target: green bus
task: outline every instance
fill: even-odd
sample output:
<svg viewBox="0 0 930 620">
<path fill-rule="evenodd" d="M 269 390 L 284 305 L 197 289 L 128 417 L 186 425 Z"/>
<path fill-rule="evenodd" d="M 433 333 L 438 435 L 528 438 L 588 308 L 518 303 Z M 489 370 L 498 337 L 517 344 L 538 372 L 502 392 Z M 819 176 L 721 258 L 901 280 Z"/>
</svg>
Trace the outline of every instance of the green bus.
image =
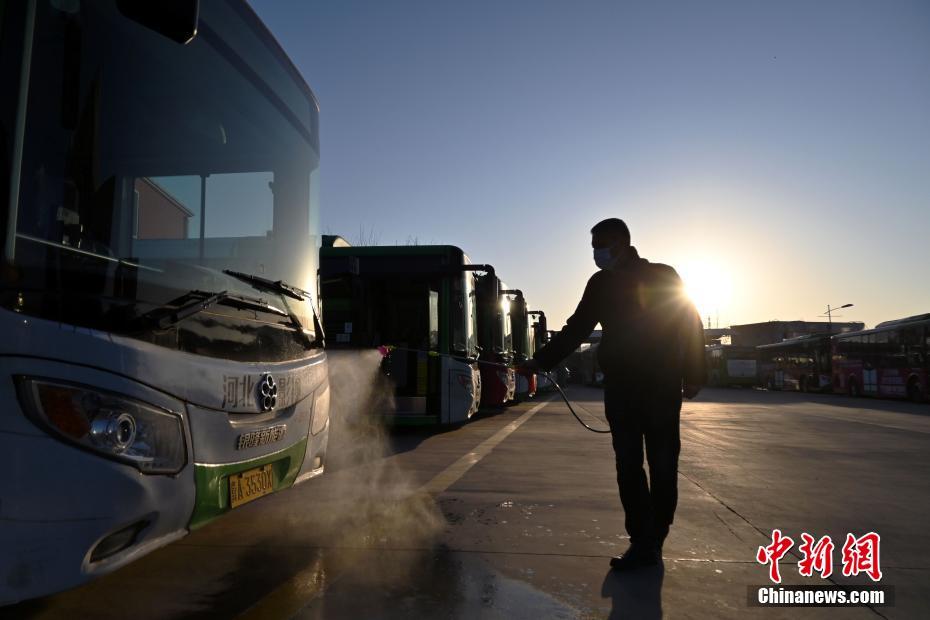
<svg viewBox="0 0 930 620">
<path fill-rule="evenodd" d="M 396 424 L 463 424 L 476 413 L 482 392 L 477 360 L 479 353 L 477 334 L 476 271 L 483 267 L 473 264 L 460 248 L 447 245 L 413 246 L 345 246 L 341 247 L 322 247 L 320 255 L 320 278 L 323 324 L 329 350 L 382 350 L 385 354 L 380 369 L 390 378 L 393 394 L 381 411 L 373 412 Z"/>
</svg>

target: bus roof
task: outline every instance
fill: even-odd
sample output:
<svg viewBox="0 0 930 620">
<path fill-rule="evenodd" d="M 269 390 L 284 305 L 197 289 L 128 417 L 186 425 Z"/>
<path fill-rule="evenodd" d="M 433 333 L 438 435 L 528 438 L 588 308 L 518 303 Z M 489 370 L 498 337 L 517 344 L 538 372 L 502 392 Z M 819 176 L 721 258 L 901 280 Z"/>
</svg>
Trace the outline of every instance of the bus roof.
<svg viewBox="0 0 930 620">
<path fill-rule="evenodd" d="M 797 344 L 824 339 L 829 339 L 832 335 L 828 333 L 817 333 L 815 334 L 807 334 L 786 339 L 779 342 L 759 345 L 755 348 L 760 349 L 787 347 Z M 851 333 L 861 333 L 859 332 L 848 332 Z"/>
<path fill-rule="evenodd" d="M 312 89 L 308 84 L 299 70 L 285 51 L 277 39 L 247 1 L 230 3 L 244 17 L 246 22 L 265 43 L 269 49 L 278 59 L 297 84 L 311 100 L 318 114 L 320 110 L 319 101 Z"/>
<path fill-rule="evenodd" d="M 930 313 L 926 313 L 924 314 L 916 315 L 904 318 L 886 321 L 878 324 L 875 329 L 890 327 L 911 323 L 919 322 L 930 321 Z"/>
<path fill-rule="evenodd" d="M 466 266 L 472 263 L 459 247 L 448 245 L 431 245 L 429 246 L 356 246 L 338 247 L 324 246 L 320 248 L 320 276 L 331 277 L 344 274 L 364 275 L 370 277 L 396 277 L 418 275 L 449 275 L 453 273 L 464 273 Z"/>
<path fill-rule="evenodd" d="M 901 319 L 897 319 L 880 323 L 871 329 L 866 329 L 856 332 L 848 332 L 844 334 L 836 334 L 832 337 L 837 340 L 841 340 L 847 338 L 852 338 L 856 336 L 866 336 L 873 334 L 892 331 L 896 329 L 913 325 L 921 325 L 926 323 L 930 323 L 930 314 L 920 314 Z"/>
<path fill-rule="evenodd" d="M 320 250 L 322 256 L 343 257 L 347 256 L 370 257 L 439 256 L 460 255 L 464 257 L 466 264 L 470 262 L 461 248 L 451 245 L 409 245 L 379 246 L 323 246 Z"/>
<path fill-rule="evenodd" d="M 840 339 L 889 331 L 909 326 L 915 326 L 930 323 L 930 314 L 918 315 L 910 317 L 882 322 L 872 329 L 833 335 L 833 339 Z"/>
</svg>

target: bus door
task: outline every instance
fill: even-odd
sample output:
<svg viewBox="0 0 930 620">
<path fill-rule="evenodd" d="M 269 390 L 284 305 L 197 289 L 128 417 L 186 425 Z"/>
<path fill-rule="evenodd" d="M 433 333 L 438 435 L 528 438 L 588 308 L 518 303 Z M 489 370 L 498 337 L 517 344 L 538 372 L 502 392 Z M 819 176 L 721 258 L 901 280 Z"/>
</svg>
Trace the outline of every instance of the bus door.
<svg viewBox="0 0 930 620">
<path fill-rule="evenodd" d="M 879 335 L 885 336 L 885 342 L 883 346 L 879 365 L 881 370 L 879 392 L 883 395 L 898 397 L 906 396 L 907 363 L 906 346 L 902 340 L 900 332 L 890 331 Z"/>
<path fill-rule="evenodd" d="M 926 340 L 930 340 L 930 333 L 926 339 L 924 333 L 928 326 L 918 326 L 902 330 L 901 336 L 906 358 L 905 366 L 907 377 L 907 396 L 916 399 L 925 399 L 928 392 L 928 371 L 926 347 Z"/>
<path fill-rule="evenodd" d="M 825 391 L 830 389 L 832 385 L 831 358 L 831 353 L 829 347 L 829 341 L 820 341 L 815 344 L 814 353 L 814 372 L 818 380 L 818 390 Z"/>
<path fill-rule="evenodd" d="M 390 279 L 385 281 L 382 302 L 378 309 L 381 314 L 379 337 L 382 343 L 396 347 L 391 353 L 386 369 L 395 386 L 395 413 L 399 415 L 437 415 L 440 406 L 438 357 L 429 354 L 438 350 L 439 342 L 438 300 L 439 292 L 425 281 Z"/>
<path fill-rule="evenodd" d="M 478 353 L 477 340 L 475 275 L 470 271 L 464 271 L 457 276 L 445 278 L 443 282 L 448 291 L 448 297 L 443 297 L 443 306 L 439 315 L 448 327 L 450 338 L 451 356 L 444 355 L 440 359 L 442 369 L 440 382 L 445 392 L 442 402 L 441 424 L 454 424 L 464 422 L 477 412 L 481 386 L 480 377 L 476 361 Z"/>
<path fill-rule="evenodd" d="M 863 384 L 862 389 L 865 394 L 877 395 L 879 383 L 877 363 L 881 356 L 881 352 L 887 339 L 886 334 L 870 334 L 862 337 L 862 347 L 865 352 L 863 355 Z"/>
</svg>

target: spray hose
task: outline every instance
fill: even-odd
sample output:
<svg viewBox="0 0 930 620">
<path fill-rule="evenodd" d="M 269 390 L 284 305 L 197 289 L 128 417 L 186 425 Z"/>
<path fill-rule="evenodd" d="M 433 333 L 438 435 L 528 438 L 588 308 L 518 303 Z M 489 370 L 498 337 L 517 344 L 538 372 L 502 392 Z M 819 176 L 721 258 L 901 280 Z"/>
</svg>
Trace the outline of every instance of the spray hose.
<svg viewBox="0 0 930 620">
<path fill-rule="evenodd" d="M 541 374 L 549 380 L 558 392 L 573 416 L 585 429 L 592 432 L 602 434 L 607 434 L 612 431 L 609 429 L 600 429 L 592 427 L 580 418 L 564 391 L 548 371 L 542 371 Z M 419 353 L 425 353 L 431 357 L 447 357 L 459 361 L 467 362 L 472 361 L 464 357 L 440 353 L 436 351 L 429 351 L 410 348 L 391 346 L 379 346 L 378 351 L 385 357 L 395 350 Z M 511 368 L 508 364 L 499 363 L 480 360 L 473 360 L 480 364 L 490 366 L 506 368 Z"/>
<path fill-rule="evenodd" d="M 578 422 L 585 428 L 590 431 L 595 433 L 606 434 L 611 433 L 611 429 L 600 429 L 594 428 L 589 425 L 580 418 L 574 409 L 570 401 L 560 386 L 552 377 L 548 371 L 544 371 L 543 373 L 555 387 L 566 404 L 569 410 Z"/>
</svg>

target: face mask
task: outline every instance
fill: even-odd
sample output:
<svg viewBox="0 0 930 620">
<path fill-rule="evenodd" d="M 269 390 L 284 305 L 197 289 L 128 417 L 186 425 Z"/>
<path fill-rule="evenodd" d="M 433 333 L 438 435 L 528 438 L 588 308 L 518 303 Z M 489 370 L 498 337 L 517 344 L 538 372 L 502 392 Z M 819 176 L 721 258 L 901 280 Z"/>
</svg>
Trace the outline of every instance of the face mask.
<svg viewBox="0 0 930 620">
<path fill-rule="evenodd" d="M 604 248 L 595 248 L 593 251 L 594 262 L 599 269 L 609 269 L 614 263 L 614 259 L 611 255 L 611 251 L 609 247 Z"/>
</svg>

